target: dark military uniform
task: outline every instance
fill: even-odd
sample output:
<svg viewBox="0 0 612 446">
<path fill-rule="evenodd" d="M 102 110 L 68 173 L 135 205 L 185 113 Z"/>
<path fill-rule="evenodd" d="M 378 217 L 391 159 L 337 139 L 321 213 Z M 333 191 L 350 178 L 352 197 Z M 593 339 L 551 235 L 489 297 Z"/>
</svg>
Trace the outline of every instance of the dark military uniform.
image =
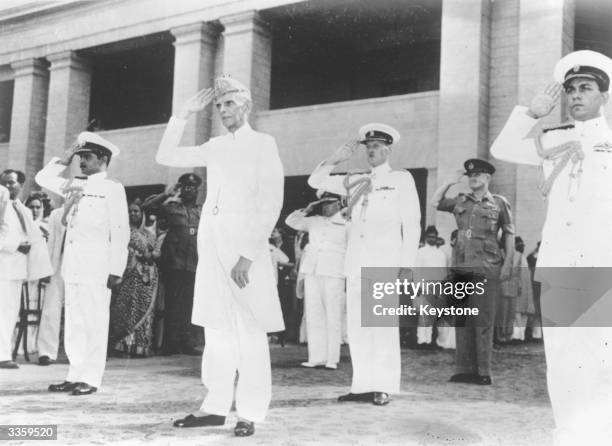
<svg viewBox="0 0 612 446">
<path fill-rule="evenodd" d="M 480 375 L 490 375 L 490 368 L 496 300 L 499 287 L 499 277 L 503 259 L 501 243 L 498 239 L 498 234 L 501 228 L 502 237 L 514 235 L 510 205 L 504 197 L 487 192 L 480 200 L 471 194 L 459 194 L 456 198 L 442 198 L 436 207 L 440 211 L 452 212 L 455 216 L 458 228 L 458 238 L 452 254 L 452 267 L 456 277 L 463 281 L 468 280 L 486 280 L 486 292 L 482 295 L 473 294 L 465 304 L 480 311 L 478 316 L 470 316 L 456 322 L 456 361 L 457 373 L 474 373 Z"/>
<path fill-rule="evenodd" d="M 188 205 L 173 201 L 160 206 L 168 226 L 168 232 L 162 248 L 161 266 L 166 292 L 165 299 L 166 315 L 164 341 L 165 349 L 170 352 L 179 352 L 188 350 L 201 345 L 203 341 L 202 328 L 192 325 L 191 320 L 196 267 L 198 262 L 197 247 L 197 233 L 201 211 L 201 204 Z"/>
</svg>

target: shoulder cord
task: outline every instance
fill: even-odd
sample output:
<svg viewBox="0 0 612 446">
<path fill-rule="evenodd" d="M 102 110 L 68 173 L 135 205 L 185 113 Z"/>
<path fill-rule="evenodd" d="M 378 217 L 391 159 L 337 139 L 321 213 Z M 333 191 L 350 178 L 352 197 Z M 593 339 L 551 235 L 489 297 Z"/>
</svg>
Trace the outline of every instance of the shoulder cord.
<svg viewBox="0 0 612 446">
<path fill-rule="evenodd" d="M 372 190 L 372 180 L 370 176 L 363 176 L 351 182 L 351 176 L 359 175 L 363 175 L 364 172 L 360 171 L 353 171 L 347 173 L 343 181 L 343 185 L 347 192 L 347 206 L 342 212 L 343 217 L 348 221 L 351 221 L 352 209 L 363 195 L 364 196 L 362 209 L 366 207 L 368 203 L 368 195 Z"/>
<path fill-rule="evenodd" d="M 548 149 L 544 149 L 542 142 L 543 133 L 539 133 L 535 139 L 535 143 L 538 155 L 545 160 L 553 160 L 557 161 L 551 173 L 548 178 L 544 178 L 542 172 L 542 179 L 539 188 L 544 198 L 548 196 L 553 184 L 558 176 L 571 160 L 572 164 L 572 169 L 570 176 L 574 179 L 582 173 L 582 160 L 586 157 L 579 141 L 570 141 L 553 147 Z M 578 169 L 577 174 L 573 172 L 578 164 Z"/>
</svg>

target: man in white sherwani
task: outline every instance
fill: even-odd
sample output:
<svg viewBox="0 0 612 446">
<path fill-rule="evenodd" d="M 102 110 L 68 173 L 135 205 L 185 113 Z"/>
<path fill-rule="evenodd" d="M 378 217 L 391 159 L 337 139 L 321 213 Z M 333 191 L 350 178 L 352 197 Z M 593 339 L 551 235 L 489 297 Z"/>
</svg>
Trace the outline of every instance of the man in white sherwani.
<svg viewBox="0 0 612 446">
<path fill-rule="evenodd" d="M 112 158 L 118 156 L 119 150 L 116 146 L 95 133 L 83 132 L 78 136 L 76 145 L 67 150 L 62 159 L 55 157 L 36 175 L 36 181 L 40 186 L 66 198 L 62 215 L 62 223 L 67 226 L 63 242 L 63 258 L 61 264 L 61 272 L 65 288 L 65 348 L 70 364 L 66 380 L 62 383 L 49 385 L 50 392 L 69 392 L 73 395 L 86 395 L 97 391 L 101 384 L 106 362 L 111 288 L 119 284 L 126 266 L 130 234 L 125 189 L 119 182 L 108 178 L 107 168 Z M 70 164 L 74 156 L 78 156 L 82 177 L 69 179 L 63 178 L 61 174 Z"/>
<path fill-rule="evenodd" d="M 556 424 L 555 440 L 557 444 L 608 444 L 612 435 L 612 329 L 610 325 L 612 300 L 608 289 L 601 299 L 581 315 L 570 312 L 593 292 L 589 288 L 602 286 L 602 276 L 587 285 L 580 272 L 592 268 L 612 267 L 612 231 L 594 230 L 594 225 L 612 221 L 612 132 L 602 114 L 603 105 L 608 101 L 612 60 L 596 52 L 585 50 L 568 54 L 558 62 L 554 70 L 555 83 L 548 86 L 543 94 L 536 95 L 528 107 L 517 106 L 491 148 L 491 154 L 498 159 L 515 163 L 541 166 L 544 174 L 541 189 L 549 201 L 535 277 L 550 283 L 550 288 L 542 294 L 542 315 L 548 326 L 544 328 L 548 388 Z M 556 127 L 541 129 L 536 128 L 540 119 L 550 114 L 563 90 L 565 94 L 569 113 L 574 121 Z M 568 268 L 577 268 L 572 273 Z"/>
<path fill-rule="evenodd" d="M 62 309 L 64 305 L 64 281 L 61 274 L 62 249 L 66 228 L 61 222 L 64 211 L 62 206 L 49 213 L 48 226 L 49 235 L 47 245 L 51 262 L 53 273 L 45 287 L 45 293 L 37 342 L 38 347 L 39 365 L 44 366 L 50 365 L 56 361 L 58 352 Z"/>
<path fill-rule="evenodd" d="M 391 267 L 397 270 L 396 278 L 409 279 L 408 268 L 414 265 L 421 230 L 419 201 L 412 175 L 406 170 L 393 171 L 388 162 L 392 144 L 399 142 L 399 133 L 389 125 L 373 123 L 363 126 L 359 131 L 359 140 L 348 142 L 315 169 L 308 181 L 311 187 L 326 190 L 333 193 L 349 195 L 346 214 L 350 219 L 344 272 L 347 278 L 347 325 L 353 373 L 351 390 L 349 394 L 341 396 L 338 401 L 361 401 L 383 406 L 390 401 L 389 393 L 399 393 L 401 374 L 401 363 L 399 333 L 398 327 L 362 327 L 361 267 Z M 350 158 L 360 144 L 364 144 L 371 172 L 346 176 L 330 174 L 338 164 Z M 344 180 L 350 189 L 347 193 Z"/>
<path fill-rule="evenodd" d="M 11 344 L 16 322 L 19 318 L 22 286 L 23 282 L 29 280 L 36 281 L 51 274 L 51 266 L 43 237 L 38 227 L 34 222 L 31 211 L 20 201 L 19 197 L 26 179 L 23 172 L 9 169 L 0 174 L 0 223 L 4 224 L 0 231 L 0 299 L 2 306 L 0 313 L 0 368 L 19 368 L 12 360 Z M 2 197 L 2 192 L 8 190 L 8 197 Z"/>
<path fill-rule="evenodd" d="M 309 254 L 300 267 L 300 274 L 304 274 L 304 300 L 308 345 L 308 360 L 300 365 L 307 368 L 320 367 L 335 370 L 340 360 L 340 351 L 342 340 L 342 322 L 345 305 L 345 285 L 344 266 L 346 247 L 346 220 L 341 214 L 341 196 L 321 191 L 317 195 L 321 199 L 310 204 L 305 208 L 294 211 L 286 218 L 286 224 L 296 230 L 309 232 Z"/>
<path fill-rule="evenodd" d="M 188 101 L 178 115 L 172 117 L 161 141 L 156 160 L 161 164 L 173 167 L 207 166 L 207 197 L 203 207 L 197 236 L 199 257 L 195 284 L 192 323 L 204 327 L 206 342 L 202 360 L 202 380 L 208 391 L 199 411 L 175 422 L 175 427 L 189 427 L 223 425 L 232 405 L 235 377 L 239 374 L 235 397 L 238 421 L 234 429 L 235 436 L 248 436 L 254 434 L 254 423 L 264 421 L 271 397 L 271 370 L 267 332 L 283 331 L 284 324 L 267 241 L 279 216 L 282 205 L 284 177 L 276 143 L 272 136 L 254 131 L 247 121 L 252 104 L 250 91 L 239 82 L 229 77 L 222 77 L 215 80 L 215 88 L 204 89 Z M 194 113 L 202 110 L 213 100 L 228 134 L 212 138 L 201 146 L 178 148 L 186 121 Z"/>
</svg>

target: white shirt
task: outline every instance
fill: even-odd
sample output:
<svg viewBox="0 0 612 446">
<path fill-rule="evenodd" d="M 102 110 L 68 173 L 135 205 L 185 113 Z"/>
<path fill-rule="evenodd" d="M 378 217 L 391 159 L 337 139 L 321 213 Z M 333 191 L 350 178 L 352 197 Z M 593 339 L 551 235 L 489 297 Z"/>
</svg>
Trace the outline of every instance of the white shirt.
<svg viewBox="0 0 612 446">
<path fill-rule="evenodd" d="M 106 171 L 88 176 L 84 188 L 83 195 L 78 204 L 73 207 L 68 216 L 61 273 L 66 283 L 85 283 L 106 284 L 109 275 L 122 276 L 126 266 L 130 234 L 127 204 L 124 187 L 118 182 L 108 179 Z M 67 167 L 57 162 L 59 158 L 54 158 L 35 177 L 36 182 L 41 186 L 59 195 L 63 195 L 63 188 L 68 181 L 60 176 Z"/>
<path fill-rule="evenodd" d="M 589 121 L 576 121 L 573 128 L 563 128 L 547 131 L 542 138 L 543 149 L 548 149 L 570 141 L 578 141 L 585 155 L 583 162 L 575 165 L 570 161 L 556 178 L 549 193 L 547 213 L 542 236 L 542 243 L 539 254 L 538 266 L 573 267 L 612 266 L 612 249 L 600 249 L 612 245 L 612 231 L 594 230 L 595 225 L 612 221 L 612 199 L 610 193 L 612 189 L 612 134 L 603 116 Z M 532 132 L 538 121 L 528 116 L 526 107 L 516 106 L 505 126 L 491 148 L 491 154 L 498 159 L 520 164 L 541 165 L 545 177 L 549 176 L 555 164 L 553 160 L 542 160 L 538 155 Z M 572 169 L 575 175 L 582 168 L 582 173 L 572 177 Z M 534 189 L 533 194 L 540 193 Z"/>
<path fill-rule="evenodd" d="M 29 240 L 27 233 L 23 229 L 13 205 L 13 201 L 9 200 L 6 204 L 3 219 L 6 229 L 6 238 L 7 242 L 0 248 L 0 280 L 26 280 L 28 271 L 28 256 L 16 250 L 20 244 Z M 22 213 L 24 220 L 28 218 L 33 226 L 31 212 L 25 206 L 21 205 Z"/>
<path fill-rule="evenodd" d="M 421 230 L 420 225 L 420 209 L 418 196 L 412 175 L 407 171 L 393 171 L 387 162 L 373 168 L 371 174 L 355 175 L 350 181 L 368 175 L 372 180 L 372 191 L 367 196 L 367 206 L 362 195 L 352 210 L 351 220 L 348 226 L 348 238 L 345 262 L 345 276 L 350 277 L 361 277 L 361 267 L 409 267 L 414 265 Z M 345 175 L 330 175 L 335 166 L 321 163 L 314 171 L 307 181 L 311 187 L 343 195 L 348 194 L 343 184 Z"/>
<path fill-rule="evenodd" d="M 296 230 L 307 231 L 309 235 L 308 256 L 302 259 L 300 266 L 300 273 L 342 278 L 344 277 L 344 267 L 347 239 L 347 228 L 346 221 L 339 212 L 330 217 L 318 216 L 307 217 L 303 209 L 292 212 L 286 219 L 286 224 Z"/>
</svg>

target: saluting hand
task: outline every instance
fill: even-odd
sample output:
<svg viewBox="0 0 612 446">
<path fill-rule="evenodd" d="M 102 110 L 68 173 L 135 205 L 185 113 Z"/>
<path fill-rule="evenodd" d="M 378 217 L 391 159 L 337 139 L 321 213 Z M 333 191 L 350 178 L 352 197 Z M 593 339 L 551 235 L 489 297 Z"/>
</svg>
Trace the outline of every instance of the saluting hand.
<svg viewBox="0 0 612 446">
<path fill-rule="evenodd" d="M 241 256 L 231 271 L 231 277 L 237 285 L 241 289 L 246 287 L 249 281 L 248 273 L 252 263 L 252 261 Z"/>
<path fill-rule="evenodd" d="M 181 119 L 186 119 L 192 114 L 201 111 L 213 100 L 214 96 L 214 88 L 207 88 L 200 91 L 190 98 L 183 106 L 177 117 Z"/>
<path fill-rule="evenodd" d="M 532 100 L 527 113 L 531 118 L 539 119 L 551 113 L 559 100 L 563 89 L 562 85 L 556 82 L 552 82 L 545 88 L 544 92 L 536 95 Z"/>
<path fill-rule="evenodd" d="M 326 164 L 337 164 L 341 162 L 345 161 L 351 158 L 360 144 L 358 140 L 354 139 L 355 140 L 350 140 L 337 149 L 331 157 L 327 159 Z"/>
</svg>

